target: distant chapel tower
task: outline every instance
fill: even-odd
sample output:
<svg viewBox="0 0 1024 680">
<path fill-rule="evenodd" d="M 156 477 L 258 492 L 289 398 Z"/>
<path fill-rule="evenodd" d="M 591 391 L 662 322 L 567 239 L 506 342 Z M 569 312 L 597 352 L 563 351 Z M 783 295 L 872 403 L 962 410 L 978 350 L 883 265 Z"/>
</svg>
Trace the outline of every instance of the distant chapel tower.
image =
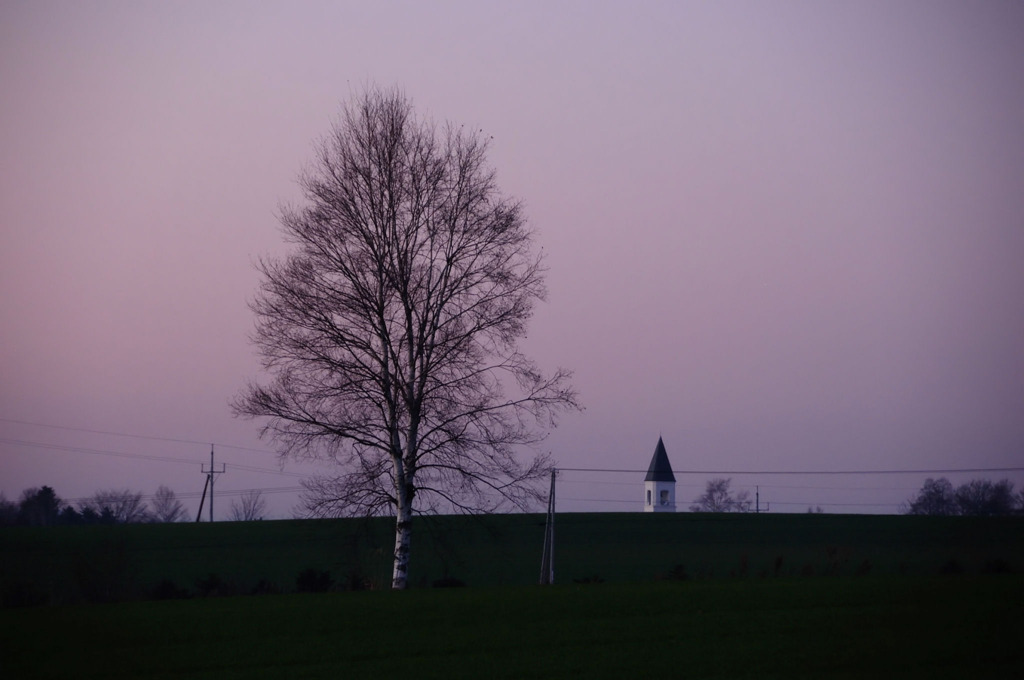
<svg viewBox="0 0 1024 680">
<path fill-rule="evenodd" d="M 660 436 L 645 479 L 645 497 L 644 512 L 675 512 L 675 480 L 662 439 Z"/>
</svg>

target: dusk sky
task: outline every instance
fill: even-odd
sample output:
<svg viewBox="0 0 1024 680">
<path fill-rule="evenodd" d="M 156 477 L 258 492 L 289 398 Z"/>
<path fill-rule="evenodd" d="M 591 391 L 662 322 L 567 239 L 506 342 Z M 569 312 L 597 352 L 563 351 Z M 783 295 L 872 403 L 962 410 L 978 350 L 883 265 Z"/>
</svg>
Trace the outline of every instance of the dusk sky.
<svg viewBox="0 0 1024 680">
<path fill-rule="evenodd" d="M 493 137 L 489 158 L 504 192 L 519 199 L 547 257 L 549 300 L 537 309 L 525 348 L 545 368 L 572 368 L 586 412 L 565 417 L 546 445 L 561 468 L 646 469 L 660 434 L 676 471 L 854 471 L 1024 467 L 1024 2 L 696 2 L 60 2 L 0 0 L 0 492 L 13 501 L 28 487 L 46 484 L 71 501 L 101 489 L 126 487 L 150 494 L 166 483 L 195 511 L 212 442 L 229 471 L 217 480 L 219 517 L 236 491 L 263 487 L 274 517 L 289 517 L 306 466 L 279 463 L 254 422 L 232 418 L 228 402 L 260 368 L 249 336 L 257 257 L 287 253 L 277 222 L 280 204 L 300 199 L 296 179 L 344 101 L 368 84 L 401 88 L 424 116 L 474 127 Z M 892 512 L 930 475 L 731 475 L 738 489 L 760 487 L 762 502 L 785 511 Z M 640 510 L 642 475 L 566 472 L 559 510 Z M 709 474 L 678 475 L 681 505 L 698 495 Z M 1024 472 L 946 474 L 955 483 L 981 476 L 1024 484 Z"/>
</svg>

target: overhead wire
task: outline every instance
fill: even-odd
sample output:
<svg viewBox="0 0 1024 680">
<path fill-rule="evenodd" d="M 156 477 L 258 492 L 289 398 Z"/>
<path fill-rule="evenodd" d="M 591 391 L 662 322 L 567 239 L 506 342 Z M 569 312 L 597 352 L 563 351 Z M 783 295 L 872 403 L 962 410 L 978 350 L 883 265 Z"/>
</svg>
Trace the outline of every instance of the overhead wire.
<svg viewBox="0 0 1024 680">
<path fill-rule="evenodd" d="M 1024 466 L 992 467 L 847 470 L 674 470 L 675 475 L 796 476 L 832 476 L 930 474 L 1000 473 L 1024 472 Z M 269 454 L 273 452 L 257 448 L 183 438 L 145 435 L 0 417 L 0 422 L 68 431 L 153 441 L 205 446 L 211 445 L 227 449 Z M 0 443 L 59 451 L 191 465 L 203 464 L 204 460 L 158 455 L 150 455 L 105 449 L 56 444 L 23 439 L 0 437 Z M 232 468 L 248 472 L 303 478 L 310 474 L 256 466 L 240 463 L 229 463 Z M 592 473 L 645 474 L 647 469 L 557 467 L 556 472 Z M 768 489 L 863 490 L 863 488 L 777 485 L 764 484 L 759 486 Z M 844 503 L 830 502 L 811 505 L 832 506 L 895 507 L 897 503 Z M 565 501 L 633 504 L 633 500 L 563 497 Z M 562 483 L 576 484 L 622 486 L 633 485 L 634 482 L 567 480 Z M 278 487 L 257 490 L 267 493 L 280 493 L 300 491 L 304 487 Z M 807 502 L 773 501 L 773 505 L 804 506 Z M 221 493 L 232 495 L 254 491 L 254 489 L 235 491 L 225 490 Z M 182 494 L 183 498 L 199 497 L 199 492 Z M 872 487 L 876 489 L 894 489 L 890 487 Z"/>
<path fill-rule="evenodd" d="M 275 455 L 273 451 L 217 442 L 203 441 L 181 438 L 155 436 L 79 427 L 52 424 L 1 417 L 0 422 L 32 426 L 53 429 L 128 438 L 206 446 L 212 444 L 224 448 Z"/>
<path fill-rule="evenodd" d="M 135 459 L 151 460 L 161 462 L 178 463 L 187 464 L 192 466 L 205 464 L 205 459 L 189 459 L 177 457 L 150 455 L 85 447 L 56 444 L 26 440 L 0 437 L 0 442 L 13 445 L 62 451 Z M 307 474 L 230 462 L 231 468 L 252 472 L 305 478 Z"/>
<path fill-rule="evenodd" d="M 986 468 L 916 469 L 838 470 L 672 470 L 675 475 L 801 475 L 805 476 L 816 475 L 869 475 L 892 474 L 946 474 L 969 473 L 1002 472 L 1024 472 L 1024 467 L 991 467 Z M 557 472 L 588 472 L 644 474 L 649 470 L 631 469 L 571 468 L 556 467 Z"/>
</svg>

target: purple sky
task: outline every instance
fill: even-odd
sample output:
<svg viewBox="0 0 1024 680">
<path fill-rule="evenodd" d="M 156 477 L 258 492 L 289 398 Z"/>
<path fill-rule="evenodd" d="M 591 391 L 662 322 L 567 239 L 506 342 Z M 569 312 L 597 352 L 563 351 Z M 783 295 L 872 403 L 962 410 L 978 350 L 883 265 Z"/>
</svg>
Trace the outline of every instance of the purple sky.
<svg viewBox="0 0 1024 680">
<path fill-rule="evenodd" d="M 38 427 L 24 422 L 266 449 L 253 423 L 232 419 L 226 403 L 259 365 L 247 338 L 253 319 L 245 304 L 256 288 L 255 258 L 284 251 L 275 216 L 279 203 L 297 198 L 295 178 L 346 98 L 368 82 L 402 87 L 424 114 L 478 127 L 494 138 L 491 157 L 504 191 L 522 199 L 548 258 L 550 298 L 535 316 L 526 348 L 545 366 L 572 368 L 587 412 L 566 418 L 548 444 L 562 467 L 646 468 L 660 433 L 676 470 L 863 470 L 1024 466 L 1024 5 L 1013 2 L 418 3 L 358 2 L 4 2 L 0 7 L 0 492 L 15 500 L 25 487 L 50 484 L 66 499 L 125 485 L 150 494 L 163 482 L 182 494 L 199 492 L 210 446 Z M 735 476 L 734 487 L 754 487 L 778 509 L 892 510 L 923 482 L 923 475 L 824 478 Z M 639 510 L 643 477 L 566 473 L 560 509 Z M 295 487 L 298 477 L 241 470 L 236 465 L 277 469 L 273 454 L 221 447 L 217 459 L 228 463 L 217 490 Z M 680 476 L 680 501 L 696 497 L 707 475 Z M 267 493 L 275 516 L 289 516 L 294 493 Z M 185 459 L 184 463 L 112 456 L 109 452 Z"/>
</svg>

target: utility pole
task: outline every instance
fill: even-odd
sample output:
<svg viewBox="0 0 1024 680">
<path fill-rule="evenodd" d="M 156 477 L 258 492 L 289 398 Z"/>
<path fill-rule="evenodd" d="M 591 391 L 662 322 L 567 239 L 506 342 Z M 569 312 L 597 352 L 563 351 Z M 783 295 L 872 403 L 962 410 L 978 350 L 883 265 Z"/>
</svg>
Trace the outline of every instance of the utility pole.
<svg viewBox="0 0 1024 680">
<path fill-rule="evenodd" d="M 214 475 L 226 472 L 226 465 L 222 463 L 222 470 L 216 470 L 214 463 L 214 445 L 211 443 L 210 462 L 210 469 L 206 470 L 204 466 L 201 471 L 208 476 L 206 484 L 204 488 L 204 497 L 205 495 L 205 488 L 208 487 L 210 496 L 209 509 L 209 521 L 213 523 L 214 510 L 213 505 Z M 202 507 L 202 500 L 201 500 L 199 512 L 201 515 Z M 199 519 L 197 515 L 197 521 Z"/>
<path fill-rule="evenodd" d="M 545 531 L 540 580 L 541 585 L 550 585 L 554 583 L 554 547 L 555 543 L 554 534 L 555 504 L 556 476 L 557 470 L 553 468 L 551 472 L 551 481 Z"/>
<path fill-rule="evenodd" d="M 759 498 L 759 486 L 756 486 L 755 507 L 755 513 L 760 513 Z M 766 512 L 770 512 L 770 504 L 766 504 Z"/>
</svg>

